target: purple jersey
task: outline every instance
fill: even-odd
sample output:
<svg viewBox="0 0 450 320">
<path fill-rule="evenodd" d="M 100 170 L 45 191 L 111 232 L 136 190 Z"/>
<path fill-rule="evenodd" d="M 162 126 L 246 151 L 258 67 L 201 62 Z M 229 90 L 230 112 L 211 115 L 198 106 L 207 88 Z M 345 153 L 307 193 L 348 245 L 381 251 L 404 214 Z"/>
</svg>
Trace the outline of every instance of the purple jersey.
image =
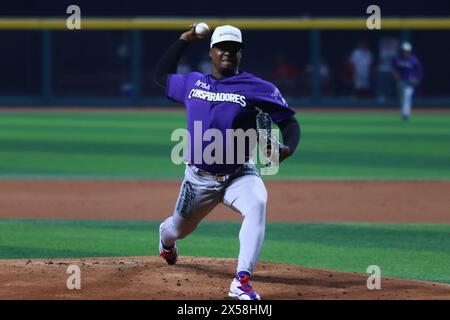
<svg viewBox="0 0 450 320">
<path fill-rule="evenodd" d="M 401 80 L 407 81 L 420 79 L 422 75 L 422 66 L 417 56 L 411 54 L 406 57 L 400 55 L 393 60 L 392 66 L 395 71 L 399 74 Z"/>
<path fill-rule="evenodd" d="M 235 161 L 209 164 L 198 158 L 199 153 L 203 154 L 204 149 L 213 141 L 203 141 L 202 137 L 207 129 L 218 129 L 224 137 L 228 137 L 227 129 L 240 129 L 244 130 L 255 129 L 256 124 L 255 115 L 255 107 L 267 112 L 275 123 L 285 120 L 295 114 L 294 110 L 289 107 L 279 91 L 272 83 L 263 80 L 247 72 L 243 72 L 237 75 L 217 80 L 211 76 L 196 72 L 187 74 L 172 74 L 168 76 L 166 96 L 172 100 L 185 104 L 187 111 L 187 128 L 190 134 L 190 139 L 188 148 L 189 152 L 185 156 L 185 160 L 196 165 L 200 169 L 214 174 L 229 173 L 237 169 L 236 157 L 243 157 L 235 153 Z M 226 159 L 226 154 L 231 152 L 227 141 L 223 146 L 223 159 Z M 247 161 L 250 157 L 249 151 L 253 148 L 246 146 L 244 156 Z M 201 150 L 195 150 L 195 140 L 201 141 Z M 200 121 L 201 123 L 201 131 L 197 128 Z M 197 127 L 193 124 L 197 122 Z"/>
</svg>

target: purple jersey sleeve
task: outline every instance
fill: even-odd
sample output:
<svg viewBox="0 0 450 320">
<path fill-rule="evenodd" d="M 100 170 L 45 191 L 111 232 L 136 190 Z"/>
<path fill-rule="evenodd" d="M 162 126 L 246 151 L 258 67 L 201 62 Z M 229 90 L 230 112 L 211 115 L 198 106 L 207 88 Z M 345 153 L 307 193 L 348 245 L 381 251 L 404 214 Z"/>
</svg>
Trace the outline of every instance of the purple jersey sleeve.
<svg viewBox="0 0 450 320">
<path fill-rule="evenodd" d="M 167 78 L 166 95 L 169 99 L 180 103 L 184 103 L 186 91 L 193 79 L 203 75 L 197 72 L 193 72 L 188 74 L 169 74 Z"/>
<path fill-rule="evenodd" d="M 265 82 L 262 86 L 261 84 L 256 95 L 256 107 L 269 114 L 273 122 L 276 123 L 285 120 L 289 118 L 296 113 L 294 110 L 288 106 L 288 104 L 277 87 L 269 82 Z"/>
</svg>

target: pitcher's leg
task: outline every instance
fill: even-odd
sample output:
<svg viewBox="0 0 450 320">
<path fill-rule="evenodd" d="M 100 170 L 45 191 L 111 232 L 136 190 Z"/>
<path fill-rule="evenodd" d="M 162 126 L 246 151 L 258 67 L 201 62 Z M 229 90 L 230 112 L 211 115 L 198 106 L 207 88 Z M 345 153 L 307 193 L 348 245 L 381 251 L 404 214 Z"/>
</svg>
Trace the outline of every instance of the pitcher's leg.
<svg viewBox="0 0 450 320">
<path fill-rule="evenodd" d="M 215 181 L 210 181 L 195 175 L 191 170 L 187 169 L 185 174 L 185 178 L 182 184 L 172 216 L 166 219 L 160 226 L 160 233 L 161 241 L 165 248 L 169 248 L 173 246 L 176 240 L 185 238 L 188 235 L 193 232 L 202 219 L 222 200 L 222 194 L 216 190 L 217 184 Z"/>
<path fill-rule="evenodd" d="M 412 97 L 414 92 L 414 87 L 410 86 L 405 86 L 404 93 L 404 102 L 403 113 L 405 117 L 409 117 L 411 114 Z"/>
<path fill-rule="evenodd" d="M 202 219 L 220 202 L 220 198 L 209 194 L 205 194 L 204 189 L 201 193 L 198 188 L 190 186 L 185 182 L 183 185 L 179 195 L 175 209 L 172 216 L 166 219 L 162 224 L 160 228 L 161 241 L 165 247 L 172 247 L 176 240 L 185 238 L 188 235 L 193 232 Z M 194 197 L 183 197 L 183 188 L 192 188 L 196 191 Z M 188 209 L 181 207 L 187 203 L 185 202 L 190 202 L 195 205 L 195 208 Z"/>
<path fill-rule="evenodd" d="M 240 178 L 232 182 L 225 192 L 224 197 L 224 203 L 228 206 L 236 210 L 242 214 L 243 220 L 239 234 L 240 248 L 237 270 L 239 272 L 246 272 L 250 274 L 254 271 L 263 244 L 265 232 L 265 221 L 267 198 L 267 192 L 262 180 L 259 176 L 249 175 Z"/>
</svg>

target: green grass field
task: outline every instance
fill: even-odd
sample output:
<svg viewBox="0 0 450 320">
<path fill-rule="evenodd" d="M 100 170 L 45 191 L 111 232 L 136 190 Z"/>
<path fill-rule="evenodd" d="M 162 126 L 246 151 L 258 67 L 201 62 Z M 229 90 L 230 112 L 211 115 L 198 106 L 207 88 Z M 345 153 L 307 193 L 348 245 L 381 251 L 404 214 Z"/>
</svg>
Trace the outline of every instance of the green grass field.
<svg viewBox="0 0 450 320">
<path fill-rule="evenodd" d="M 173 164 L 170 160 L 171 149 L 177 143 L 170 140 L 172 130 L 185 127 L 185 113 L 163 112 L 147 113 L 117 112 L 113 113 L 103 112 L 52 113 L 2 113 L 0 120 L 0 178 L 99 178 L 178 179 L 182 176 L 184 168 Z M 284 163 L 278 175 L 266 177 L 270 179 L 298 178 L 315 179 L 450 179 L 450 113 L 440 114 L 422 114 L 414 116 L 408 123 L 403 123 L 396 113 L 299 113 L 298 117 L 301 123 L 303 132 L 301 145 L 295 155 Z"/>
<path fill-rule="evenodd" d="M 0 179 L 23 179 L 38 178 L 61 179 L 181 179 L 184 167 L 171 164 L 170 149 L 177 143 L 169 141 L 172 129 L 184 127 L 185 114 L 172 112 L 140 113 L 124 112 L 30 112 L 26 113 L 2 113 L 0 119 Z M 302 141 L 297 153 L 283 164 L 278 175 L 267 179 L 415 179 L 450 180 L 450 113 L 436 114 L 416 114 L 408 123 L 402 123 L 397 113 L 300 113 L 298 117 L 302 126 Z M 261 260 L 321 268 L 365 273 L 370 264 L 380 265 L 383 275 L 450 283 L 450 225 L 291 223 L 269 223 Z M 0 219 L 0 259 L 13 259 L 156 255 L 158 238 L 158 221 L 69 221 Z M 188 239 L 179 242 L 183 255 L 235 258 L 237 254 L 239 223 L 204 222 Z"/>
<path fill-rule="evenodd" d="M 260 260 L 327 269 L 365 273 L 369 265 L 378 265 L 381 269 L 382 275 L 450 283 L 449 267 L 450 263 L 450 225 L 406 225 L 384 224 L 336 224 L 314 223 L 270 223 L 267 228 L 265 241 Z M 145 221 L 66 221 L 44 220 L 0 220 L 0 258 L 56 258 L 134 256 L 157 255 L 158 249 L 158 230 L 159 222 Z M 183 255 L 233 258 L 237 257 L 239 223 L 203 222 L 196 231 L 186 239 L 180 240 L 178 244 Z"/>
</svg>

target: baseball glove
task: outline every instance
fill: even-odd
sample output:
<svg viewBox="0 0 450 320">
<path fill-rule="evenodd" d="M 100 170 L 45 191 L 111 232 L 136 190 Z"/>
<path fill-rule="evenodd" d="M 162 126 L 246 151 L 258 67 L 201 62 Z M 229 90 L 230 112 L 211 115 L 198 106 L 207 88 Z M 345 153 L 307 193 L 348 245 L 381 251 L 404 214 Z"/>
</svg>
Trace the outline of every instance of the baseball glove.
<svg viewBox="0 0 450 320">
<path fill-rule="evenodd" d="M 261 147 L 264 155 L 272 161 L 278 156 L 279 162 L 283 161 L 289 155 L 290 151 L 288 147 L 282 144 L 276 137 L 272 135 L 272 121 L 269 115 L 258 108 L 256 108 L 257 112 L 256 119 L 256 128 L 258 132 L 258 142 L 263 144 Z M 265 165 L 265 166 L 269 166 L 270 162 Z M 272 149 L 274 149 L 273 155 L 272 153 Z"/>
</svg>

